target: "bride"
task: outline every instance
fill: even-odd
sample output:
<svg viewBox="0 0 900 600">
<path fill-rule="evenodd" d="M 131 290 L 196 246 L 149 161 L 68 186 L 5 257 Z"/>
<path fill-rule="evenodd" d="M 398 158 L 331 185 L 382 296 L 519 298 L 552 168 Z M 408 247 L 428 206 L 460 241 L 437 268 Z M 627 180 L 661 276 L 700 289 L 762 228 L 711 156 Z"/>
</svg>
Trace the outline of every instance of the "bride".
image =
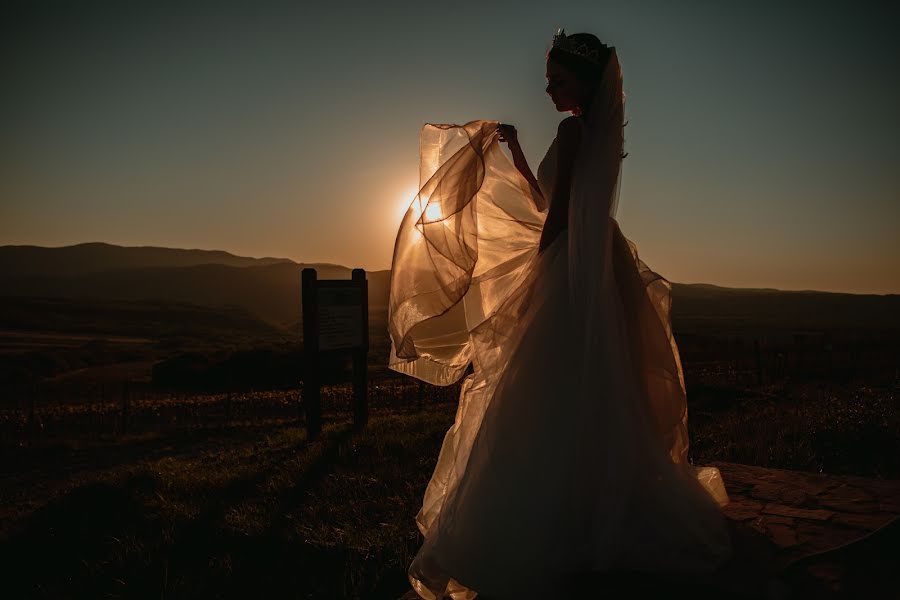
<svg viewBox="0 0 900 600">
<path fill-rule="evenodd" d="M 407 571 L 414 590 L 422 598 L 556 597 L 576 578 L 590 572 L 644 572 L 664 575 L 712 573 L 732 556 L 732 542 L 721 507 L 729 501 L 717 469 L 693 467 L 688 461 L 687 408 L 680 356 L 670 327 L 670 284 L 638 258 L 636 246 L 623 235 L 615 218 L 623 154 L 624 98 L 617 51 L 590 34 L 567 35 L 560 29 L 547 56 L 547 91 L 558 112 L 568 112 L 534 177 L 517 142 L 515 127 L 479 120 L 462 125 L 425 125 L 420 136 L 420 190 L 400 225 L 393 256 L 389 311 L 392 369 L 437 385 L 450 385 L 464 377 L 455 422 L 446 435 L 416 523 L 425 540 Z M 513 161 L 500 148 L 507 142 Z"/>
</svg>

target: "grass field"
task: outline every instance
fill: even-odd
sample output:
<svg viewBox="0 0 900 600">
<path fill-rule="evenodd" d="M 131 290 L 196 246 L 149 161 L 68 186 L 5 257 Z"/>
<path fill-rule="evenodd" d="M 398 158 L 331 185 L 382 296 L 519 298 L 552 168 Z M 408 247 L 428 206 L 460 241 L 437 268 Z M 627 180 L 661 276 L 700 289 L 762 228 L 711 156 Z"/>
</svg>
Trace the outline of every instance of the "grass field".
<svg viewBox="0 0 900 600">
<path fill-rule="evenodd" d="M 454 388 L 446 388 L 439 397 L 430 390 L 418 408 L 417 387 L 405 387 L 406 402 L 387 395 L 374 403 L 369 426 L 354 434 L 339 398 L 348 390 L 334 390 L 323 436 L 311 443 L 294 416 L 238 416 L 227 426 L 217 424 L 6 448 L 2 482 L 2 558 L 11 575 L 4 584 L 11 597 L 220 597 L 397 598 L 407 587 L 405 571 L 421 540 L 413 522 L 445 432 L 455 418 Z M 692 458 L 697 464 L 718 460 L 818 471 L 899 478 L 900 423 L 895 409 L 899 384 L 839 384 L 824 382 L 735 387 L 690 383 Z"/>
<path fill-rule="evenodd" d="M 143 458 L 123 440 L 115 451 L 131 457 L 106 468 L 51 474 L 55 489 L 38 490 L 33 486 L 48 479 L 31 469 L 18 485 L 22 495 L 4 517 L 3 562 L 17 576 L 7 579 L 4 587 L 14 595 L 106 597 L 397 597 L 405 586 L 405 567 L 419 543 L 412 518 L 436 458 L 437 447 L 453 417 L 451 406 L 446 405 L 419 413 L 374 414 L 366 430 L 353 436 L 349 422 L 328 422 L 321 438 L 309 443 L 302 427 L 273 423 L 198 435 L 193 439 L 156 439 L 153 444 L 167 455 L 157 458 Z M 112 450 L 96 447 L 79 453 L 83 464 L 94 466 L 90 453 Z M 146 450 L 146 441 L 133 442 Z"/>
</svg>

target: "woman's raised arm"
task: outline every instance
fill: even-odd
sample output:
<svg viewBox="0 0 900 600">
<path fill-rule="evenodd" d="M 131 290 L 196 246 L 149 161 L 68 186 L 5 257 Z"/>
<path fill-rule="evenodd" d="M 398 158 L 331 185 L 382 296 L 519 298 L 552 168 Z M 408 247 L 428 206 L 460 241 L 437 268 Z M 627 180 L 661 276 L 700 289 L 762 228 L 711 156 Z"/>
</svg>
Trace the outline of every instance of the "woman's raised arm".
<svg viewBox="0 0 900 600">
<path fill-rule="evenodd" d="M 539 186 L 537 180 L 529 166 L 517 138 L 517 132 L 514 126 L 506 124 L 500 124 L 498 128 L 500 135 L 500 141 L 507 143 L 513 158 L 514 165 L 530 185 L 537 209 L 542 211 L 547 205 L 547 199 L 544 198 Z"/>
</svg>

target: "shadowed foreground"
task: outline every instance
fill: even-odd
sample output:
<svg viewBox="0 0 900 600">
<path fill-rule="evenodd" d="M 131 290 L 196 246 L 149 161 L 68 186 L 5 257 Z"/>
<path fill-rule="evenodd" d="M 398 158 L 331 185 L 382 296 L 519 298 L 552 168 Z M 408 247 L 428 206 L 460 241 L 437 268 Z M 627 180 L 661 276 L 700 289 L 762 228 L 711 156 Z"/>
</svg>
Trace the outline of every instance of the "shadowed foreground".
<svg viewBox="0 0 900 600">
<path fill-rule="evenodd" d="M 405 570 L 421 541 L 413 519 L 456 406 L 447 403 L 422 410 L 375 410 L 365 431 L 354 434 L 346 420 L 329 421 L 320 440 L 309 442 L 302 427 L 284 420 L 263 420 L 156 435 L 125 436 L 114 441 L 82 442 L 43 448 L 6 448 L 0 480 L 0 559 L 8 574 L 3 583 L 4 597 L 176 598 L 200 597 L 396 598 L 409 589 Z M 620 596 L 650 595 L 674 585 L 695 597 L 722 597 L 723 585 L 732 597 L 742 597 L 733 580 L 760 586 L 756 566 L 777 573 L 792 560 L 857 539 L 900 514 L 900 483 L 890 480 L 804 473 L 713 461 L 722 472 L 733 502 L 726 508 L 748 559 L 731 566 L 731 580 L 662 581 L 644 576 L 587 577 L 581 583 L 596 596 L 604 590 Z M 897 587 L 896 526 L 867 541 L 832 554 L 812 556 L 784 572 L 781 581 L 798 596 L 829 597 L 843 592 L 878 597 Z"/>
<path fill-rule="evenodd" d="M 719 462 L 715 462 L 727 484 L 731 501 L 724 510 L 730 521 L 735 547 L 735 558 L 717 573 L 707 577 L 669 577 L 637 573 L 585 574 L 559 594 L 561 598 L 606 597 L 663 597 L 677 592 L 681 597 L 717 599 L 726 598 L 754 599 L 892 597 L 900 587 L 900 558 L 895 554 L 900 540 L 900 482 L 849 476 L 834 476 Z M 401 600 L 415 600 L 419 596 L 409 591 Z"/>
</svg>

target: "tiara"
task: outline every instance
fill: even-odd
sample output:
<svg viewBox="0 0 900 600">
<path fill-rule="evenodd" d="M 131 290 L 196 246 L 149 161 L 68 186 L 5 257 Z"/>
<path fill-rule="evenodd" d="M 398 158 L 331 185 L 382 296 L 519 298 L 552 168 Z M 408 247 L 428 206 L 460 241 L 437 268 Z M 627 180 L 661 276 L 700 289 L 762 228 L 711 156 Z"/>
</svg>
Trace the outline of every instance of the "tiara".
<svg viewBox="0 0 900 600">
<path fill-rule="evenodd" d="M 576 55 L 596 64 L 601 65 L 600 53 L 600 49 L 596 48 L 591 48 L 586 42 L 574 42 L 567 37 L 563 28 L 559 28 L 553 37 L 552 47 L 557 48 L 568 53 Z M 609 47 L 601 44 L 604 50 Z"/>
</svg>

